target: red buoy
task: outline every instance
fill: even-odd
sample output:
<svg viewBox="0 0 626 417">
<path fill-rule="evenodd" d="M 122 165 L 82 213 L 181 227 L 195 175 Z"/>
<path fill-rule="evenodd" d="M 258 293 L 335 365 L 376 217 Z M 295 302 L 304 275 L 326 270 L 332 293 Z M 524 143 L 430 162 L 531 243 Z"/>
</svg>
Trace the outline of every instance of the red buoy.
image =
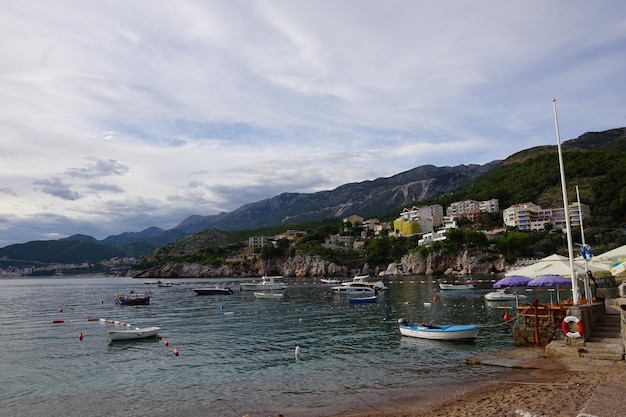
<svg viewBox="0 0 626 417">
<path fill-rule="evenodd" d="M 438 300 L 437 296 L 435 296 L 437 295 L 433 296 L 433 302 L 435 302 L 435 304 Z"/>
<path fill-rule="evenodd" d="M 179 355 L 179 352 L 177 348 L 174 348 L 173 351 L 174 355 L 177 356 Z"/>
<path fill-rule="evenodd" d="M 159 334 L 157 334 L 158 341 L 159 340 L 163 339 L 161 338 L 163 337 Z"/>
<path fill-rule="evenodd" d="M 508 312 L 505 312 L 504 317 L 504 319 L 505 323 L 509 323 L 510 319 Z"/>
<path fill-rule="evenodd" d="M 80 332 L 78 337 L 81 342 L 83 339 L 83 334 L 84 333 Z"/>
<path fill-rule="evenodd" d="M 62 313 L 63 312 L 63 308 L 62 307 L 59 309 L 59 313 Z"/>
<path fill-rule="evenodd" d="M 53 320 L 52 323 L 64 323 L 64 320 Z"/>
<path fill-rule="evenodd" d="M 170 343 L 166 340 L 163 340 L 163 344 L 166 346 L 170 345 L 168 344 Z"/>
</svg>

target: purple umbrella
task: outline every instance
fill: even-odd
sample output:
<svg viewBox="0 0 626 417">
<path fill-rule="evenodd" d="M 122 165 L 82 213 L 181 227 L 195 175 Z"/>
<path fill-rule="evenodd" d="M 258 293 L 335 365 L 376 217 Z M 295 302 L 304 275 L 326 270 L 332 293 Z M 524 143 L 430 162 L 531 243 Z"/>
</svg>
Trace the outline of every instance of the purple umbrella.
<svg viewBox="0 0 626 417">
<path fill-rule="evenodd" d="M 553 274 L 549 274 L 545 275 L 541 275 L 529 281 L 527 285 L 531 287 L 540 286 L 558 286 L 571 285 L 571 279 L 561 275 Z"/>
<path fill-rule="evenodd" d="M 560 305 L 560 299 L 558 291 L 558 287 L 561 286 L 572 285 L 571 279 L 560 275 L 554 274 L 547 274 L 538 276 L 530 281 L 527 285 L 530 287 L 541 286 L 553 286 L 557 287 L 557 301 Z M 552 304 L 552 297 L 551 302 Z"/>
<path fill-rule="evenodd" d="M 494 283 L 493 286 L 496 289 L 504 287 L 523 286 L 527 285 L 531 280 L 531 278 L 525 276 L 517 275 L 510 275 L 512 276 L 507 276 Z"/>
</svg>

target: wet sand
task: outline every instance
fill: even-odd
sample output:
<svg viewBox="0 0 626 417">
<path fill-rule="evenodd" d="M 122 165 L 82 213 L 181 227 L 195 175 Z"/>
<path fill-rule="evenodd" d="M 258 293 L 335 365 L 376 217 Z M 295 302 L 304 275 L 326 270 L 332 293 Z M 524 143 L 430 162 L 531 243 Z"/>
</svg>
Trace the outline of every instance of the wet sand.
<svg viewBox="0 0 626 417">
<path fill-rule="evenodd" d="M 462 417 L 466 416 L 531 417 L 575 417 L 583 410 L 600 384 L 608 386 L 626 373 L 626 362 L 580 358 L 546 357 L 543 348 L 515 348 L 481 355 L 467 359 L 468 366 L 499 366 L 510 368 L 512 372 L 503 372 L 503 379 L 493 382 L 481 383 L 477 380 L 476 385 L 465 389 L 445 387 L 435 387 L 434 393 L 416 393 L 415 397 L 390 405 L 367 406 L 371 411 L 335 414 L 331 417 L 414 417 L 431 416 Z M 613 399 L 609 396 L 605 401 L 609 402 Z"/>
</svg>

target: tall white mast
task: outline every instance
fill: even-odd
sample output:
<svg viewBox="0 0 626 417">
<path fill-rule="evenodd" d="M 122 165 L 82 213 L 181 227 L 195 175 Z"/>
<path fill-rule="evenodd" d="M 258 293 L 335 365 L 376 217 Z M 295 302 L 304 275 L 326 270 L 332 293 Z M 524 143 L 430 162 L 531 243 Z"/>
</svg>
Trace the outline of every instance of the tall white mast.
<svg viewBox="0 0 626 417">
<path fill-rule="evenodd" d="M 572 291 L 572 296 L 574 305 L 580 304 L 580 296 L 578 291 L 577 278 L 573 258 L 573 245 L 571 229 L 571 223 L 569 213 L 569 209 L 563 161 L 562 155 L 560 134 L 557 113 L 556 100 L 554 97 L 552 100 L 556 131 L 561 180 L 564 211 L 566 226 L 566 230 L 568 245 L 568 251 L 571 275 Z"/>
</svg>

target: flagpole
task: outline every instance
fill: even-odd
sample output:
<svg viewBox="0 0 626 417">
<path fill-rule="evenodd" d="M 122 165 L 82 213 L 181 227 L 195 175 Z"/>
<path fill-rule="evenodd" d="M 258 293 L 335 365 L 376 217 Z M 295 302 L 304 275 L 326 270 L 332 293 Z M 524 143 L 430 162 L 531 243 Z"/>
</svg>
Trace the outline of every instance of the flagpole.
<svg viewBox="0 0 626 417">
<path fill-rule="evenodd" d="M 587 302 L 592 302 L 592 295 L 589 280 L 589 269 L 587 256 L 585 256 L 585 250 L 587 249 L 585 239 L 583 223 L 583 217 L 581 205 L 580 201 L 579 188 L 576 184 L 576 191 L 577 197 L 579 218 L 581 231 L 581 237 L 582 245 L 581 254 L 583 254 L 583 259 L 585 267 L 585 276 L 583 282 L 584 282 L 585 298 L 589 301 Z"/>
<path fill-rule="evenodd" d="M 556 98 L 552 99 L 555 124 L 560 171 L 562 190 L 564 209 L 564 213 L 566 224 L 566 230 L 568 245 L 568 251 L 571 275 L 572 289 L 572 296 L 574 305 L 578 305 L 580 302 L 580 296 L 578 291 L 577 278 L 576 272 L 574 267 L 573 254 L 573 245 L 571 229 L 571 223 L 570 219 L 566 185 L 564 168 L 561 147 L 561 143 L 556 104 Z"/>
</svg>

